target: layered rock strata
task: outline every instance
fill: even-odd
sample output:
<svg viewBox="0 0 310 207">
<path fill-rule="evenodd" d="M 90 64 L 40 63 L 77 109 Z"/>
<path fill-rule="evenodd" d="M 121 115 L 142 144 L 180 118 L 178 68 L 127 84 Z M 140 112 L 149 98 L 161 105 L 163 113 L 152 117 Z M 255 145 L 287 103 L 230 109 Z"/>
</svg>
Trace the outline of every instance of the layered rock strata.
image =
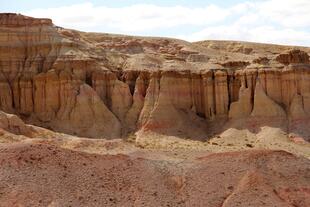
<svg viewBox="0 0 310 207">
<path fill-rule="evenodd" d="M 156 132 L 163 134 L 205 139 L 213 133 L 208 125 L 217 124 L 218 120 L 231 121 L 256 117 L 262 123 L 281 122 L 288 133 L 292 132 L 307 138 L 310 134 L 303 129 L 310 124 L 310 68 L 308 52 L 310 48 L 285 48 L 288 52 L 278 53 L 278 47 L 270 54 L 261 53 L 267 57 L 257 57 L 262 46 L 253 46 L 252 50 L 241 50 L 225 52 L 219 43 L 217 47 L 208 43 L 197 45 L 178 40 L 164 39 L 139 38 L 122 36 L 107 36 L 68 30 L 54 26 L 50 20 L 33 18 L 14 14 L 0 14 L 0 110 L 20 115 L 25 121 L 78 136 L 112 138 L 121 137 L 139 130 Z M 228 60 L 223 60 L 222 56 L 228 56 Z"/>
</svg>

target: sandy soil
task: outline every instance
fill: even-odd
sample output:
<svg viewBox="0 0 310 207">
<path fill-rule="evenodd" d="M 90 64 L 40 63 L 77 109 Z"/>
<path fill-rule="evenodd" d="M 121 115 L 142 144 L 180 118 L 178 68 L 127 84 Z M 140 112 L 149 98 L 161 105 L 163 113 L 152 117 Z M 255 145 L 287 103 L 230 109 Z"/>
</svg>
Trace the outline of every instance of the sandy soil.
<svg viewBox="0 0 310 207">
<path fill-rule="evenodd" d="M 28 141 L 11 144 L 1 144 L 0 149 L 0 163 L 1 167 L 0 180 L 0 206 L 213 206 L 310 206 L 309 193 L 309 160 L 283 151 L 253 150 L 240 152 L 220 153 L 193 153 L 185 159 L 176 153 L 138 151 L 125 154 L 117 154 L 113 155 L 89 153 L 65 149 L 52 144 L 32 143 Z"/>
</svg>

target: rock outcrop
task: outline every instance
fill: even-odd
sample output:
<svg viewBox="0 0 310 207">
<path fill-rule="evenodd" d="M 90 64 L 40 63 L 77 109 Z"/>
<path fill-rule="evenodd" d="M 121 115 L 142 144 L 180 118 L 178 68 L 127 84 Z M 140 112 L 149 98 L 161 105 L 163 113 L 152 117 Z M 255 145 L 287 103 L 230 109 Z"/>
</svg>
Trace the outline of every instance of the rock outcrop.
<svg viewBox="0 0 310 207">
<path fill-rule="evenodd" d="M 233 121 L 237 119 L 258 118 L 270 119 L 279 118 L 288 125 L 299 116 L 307 122 L 310 115 L 310 77 L 309 48 L 303 48 L 245 43 L 210 42 L 190 43 L 181 40 L 122 36 L 114 35 L 86 33 L 55 27 L 49 19 L 38 19 L 15 14 L 0 14 L 0 110 L 19 115 L 27 122 L 59 131 L 80 136 L 113 138 L 125 136 L 136 131 L 150 131 L 167 135 L 195 138 L 200 137 L 208 137 L 215 133 L 210 126 L 227 121 Z"/>
<path fill-rule="evenodd" d="M 277 61 L 286 65 L 290 64 L 305 63 L 309 63 L 309 55 L 305 52 L 298 49 L 294 49 L 296 50 L 291 50 L 281 54 L 276 57 L 276 59 Z"/>
<path fill-rule="evenodd" d="M 69 118 L 68 124 L 68 130 L 75 129 L 70 133 L 75 133 L 81 136 L 96 137 L 106 137 L 115 138 L 120 137 L 121 126 L 119 121 L 113 114 L 105 105 L 97 94 L 90 86 L 84 84 L 80 86 L 79 93 L 76 97 L 76 101 L 74 106 L 71 111 Z"/>
<path fill-rule="evenodd" d="M 309 114 L 310 113 L 305 110 L 307 108 L 305 104 L 305 101 L 307 101 L 307 97 L 302 97 L 301 95 L 297 94 L 296 94 L 293 99 L 290 106 L 289 111 L 289 132 L 291 133 L 291 137 L 295 137 L 303 139 L 310 141 L 310 128 L 309 130 L 310 123 Z"/>
<path fill-rule="evenodd" d="M 239 100 L 235 102 L 231 103 L 230 108 L 229 114 L 229 118 L 233 119 L 240 118 L 244 118 L 248 117 L 251 113 L 253 105 L 252 101 L 251 100 L 251 92 L 250 88 L 246 88 L 243 86 L 242 86 L 239 91 Z"/>
<path fill-rule="evenodd" d="M 280 106 L 274 101 L 269 97 L 268 97 L 263 89 L 261 84 L 260 81 L 257 81 L 254 93 L 254 103 L 253 110 L 251 114 L 251 116 L 258 117 L 274 117 L 281 118 L 286 116 L 286 114 L 282 107 Z"/>
<path fill-rule="evenodd" d="M 11 114 L 3 113 L 5 112 L 0 111 L 0 127 L 1 129 L 17 135 L 24 135 L 30 137 L 31 137 L 34 131 L 31 126 L 26 125 L 20 118 L 15 115 Z"/>
</svg>

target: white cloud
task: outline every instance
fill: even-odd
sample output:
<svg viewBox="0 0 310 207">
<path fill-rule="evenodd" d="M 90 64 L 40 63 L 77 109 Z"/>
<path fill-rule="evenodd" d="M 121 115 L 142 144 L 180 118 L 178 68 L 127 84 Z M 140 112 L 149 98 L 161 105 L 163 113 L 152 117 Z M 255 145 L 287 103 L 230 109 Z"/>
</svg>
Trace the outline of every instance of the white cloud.
<svg viewBox="0 0 310 207">
<path fill-rule="evenodd" d="M 263 18 L 267 18 L 284 26 L 291 27 L 310 27 L 310 1 L 308 0 L 270 0 L 257 5 L 259 6 L 257 8 L 257 13 Z"/>
<path fill-rule="evenodd" d="M 290 44 L 310 46 L 310 0 L 265 0 L 263 1 L 249 1 L 238 4 L 228 8 L 221 7 L 214 5 L 210 5 L 200 8 L 190 8 L 182 6 L 165 7 L 147 4 L 140 4 L 124 7 L 115 8 L 100 6 L 95 6 L 91 3 L 78 4 L 64 7 L 45 9 L 39 9 L 23 12 L 28 15 L 38 17 L 47 17 L 52 18 L 55 24 L 65 27 L 89 31 L 124 33 L 137 34 L 135 35 L 152 34 L 155 30 L 157 35 L 169 31 L 170 36 L 177 37 L 192 41 L 208 39 L 228 39 L 238 40 L 284 44 Z"/>
<path fill-rule="evenodd" d="M 91 3 L 85 3 L 65 7 L 45 9 L 38 9 L 26 12 L 27 15 L 38 17 L 47 17 L 52 18 L 55 24 L 79 29 L 80 28 L 90 29 L 93 27 L 110 27 L 115 28 L 121 31 L 143 31 L 152 29 L 173 27 L 185 25 L 200 25 L 213 24 L 224 19 L 229 15 L 229 11 L 220 8 L 214 5 L 210 5 L 203 8 L 188 8 L 180 6 L 168 7 L 162 7 L 153 5 L 143 4 L 134 5 L 120 8 L 96 7 Z"/>
<path fill-rule="evenodd" d="M 235 18 L 230 24 L 224 23 L 218 26 L 207 26 L 203 29 L 197 32 L 195 32 L 189 35 L 181 35 L 178 37 L 191 41 L 195 41 L 207 39 L 236 40 L 259 42 L 296 45 L 310 46 L 310 0 L 266 0 L 268 1 L 252 2 L 247 2 L 236 5 L 229 9 L 231 14 L 228 18 Z"/>
<path fill-rule="evenodd" d="M 229 26 L 220 26 L 208 27 L 201 31 L 194 33 L 188 36 L 182 35 L 178 36 L 178 38 L 185 39 L 192 41 L 196 41 L 208 39 L 215 40 L 235 40 L 266 43 L 271 43 L 291 45 L 299 45 L 310 46 L 310 33 L 308 32 L 291 29 L 277 29 L 272 26 L 263 26 L 251 28 L 245 28 L 241 26 L 235 25 L 231 25 Z"/>
</svg>

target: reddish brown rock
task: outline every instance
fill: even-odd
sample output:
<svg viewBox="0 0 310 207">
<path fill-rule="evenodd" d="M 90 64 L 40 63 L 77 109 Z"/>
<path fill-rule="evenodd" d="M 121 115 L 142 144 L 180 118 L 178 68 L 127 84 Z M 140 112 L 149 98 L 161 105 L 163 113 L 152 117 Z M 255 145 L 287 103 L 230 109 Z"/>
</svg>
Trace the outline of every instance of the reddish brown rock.
<svg viewBox="0 0 310 207">
<path fill-rule="evenodd" d="M 286 65 L 294 63 L 309 63 L 309 55 L 305 52 L 298 49 L 293 49 L 295 50 L 291 50 L 285 53 L 281 54 L 278 56 L 276 58 L 277 61 Z"/>
</svg>

